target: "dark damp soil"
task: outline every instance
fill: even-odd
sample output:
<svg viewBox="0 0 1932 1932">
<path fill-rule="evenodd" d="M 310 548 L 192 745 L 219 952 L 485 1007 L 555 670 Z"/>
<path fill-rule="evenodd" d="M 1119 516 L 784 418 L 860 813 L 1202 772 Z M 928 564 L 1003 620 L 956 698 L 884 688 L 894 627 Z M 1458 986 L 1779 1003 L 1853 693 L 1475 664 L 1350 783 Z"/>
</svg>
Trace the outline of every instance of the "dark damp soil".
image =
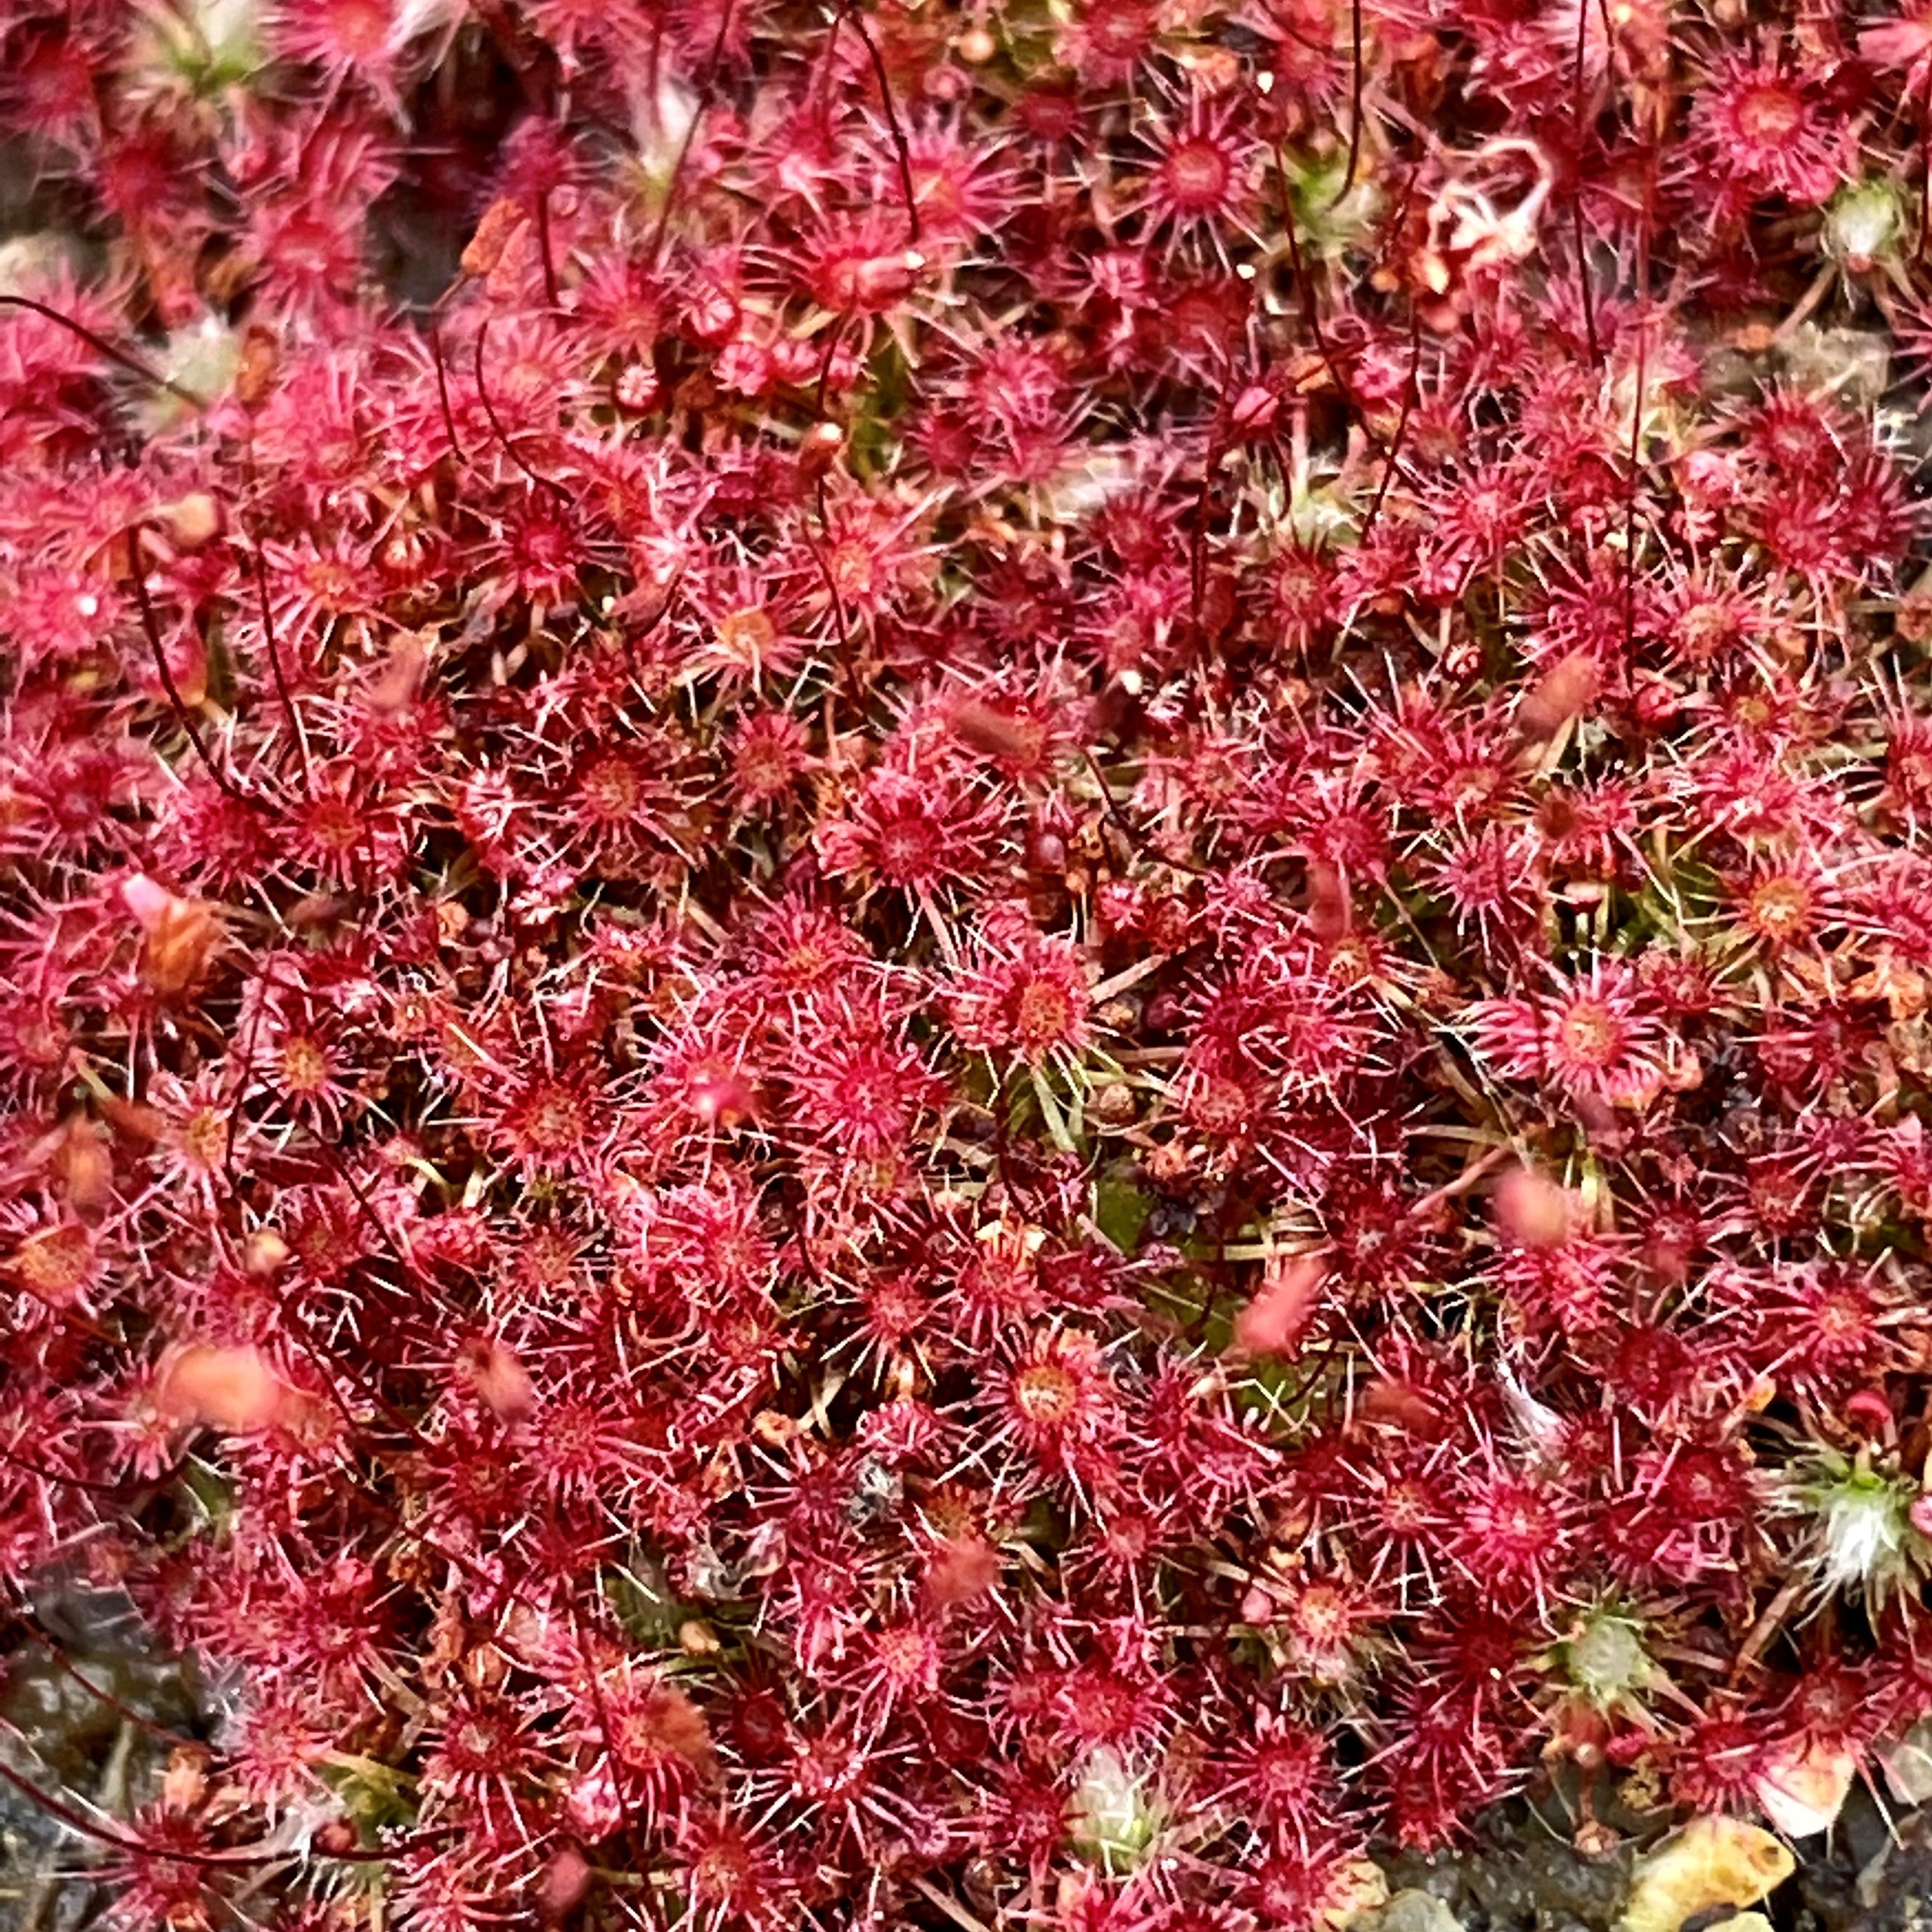
<svg viewBox="0 0 1932 1932">
<path fill-rule="evenodd" d="M 1486 1816 L 1471 1846 L 1431 1857 L 1397 1853 L 1382 1861 L 1395 1900 L 1376 1924 L 1358 1932 L 1610 1932 L 1622 1912 L 1639 1846 L 1630 1840 L 1600 1858 L 1582 1856 L 1538 1808 L 1514 1802 Z M 1780 1932 L 1932 1932 L 1932 1819 L 1918 1810 L 1887 1817 L 1869 1792 L 1853 1792 L 1832 1832 L 1800 1842 L 1794 1875 L 1756 1910 Z M 1688 1921 L 1682 1932 L 1720 1932 L 1726 1912 L 1715 1910 Z"/>
<path fill-rule="evenodd" d="M 15 1777 L 70 1804 L 77 1798 L 98 1819 L 122 1817 L 153 1794 L 174 1743 L 202 1742 L 208 1735 L 214 1714 L 192 1666 L 160 1658 L 124 1600 L 108 1593 L 69 1590 L 41 1595 L 24 1615 L 16 1615 L 0 1648 L 0 1765 Z M 10 1932 L 77 1932 L 95 1922 L 106 1897 L 85 1875 L 93 1852 L 10 1780 L 0 1780 L 0 1925 Z"/>
</svg>

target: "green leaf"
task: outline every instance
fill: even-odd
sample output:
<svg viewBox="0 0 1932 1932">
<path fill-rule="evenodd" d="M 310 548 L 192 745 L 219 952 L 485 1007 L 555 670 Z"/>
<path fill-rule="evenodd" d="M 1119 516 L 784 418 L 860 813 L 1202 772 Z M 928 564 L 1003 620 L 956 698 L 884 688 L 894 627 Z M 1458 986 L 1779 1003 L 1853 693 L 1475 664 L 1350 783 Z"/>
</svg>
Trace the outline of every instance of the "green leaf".
<svg viewBox="0 0 1932 1932">
<path fill-rule="evenodd" d="M 1135 1183 L 1130 1172 L 1102 1176 L 1095 1187 L 1094 1219 L 1102 1234 L 1122 1252 L 1131 1253 L 1138 1248 L 1147 1222 L 1155 1205 L 1153 1198 Z"/>
</svg>

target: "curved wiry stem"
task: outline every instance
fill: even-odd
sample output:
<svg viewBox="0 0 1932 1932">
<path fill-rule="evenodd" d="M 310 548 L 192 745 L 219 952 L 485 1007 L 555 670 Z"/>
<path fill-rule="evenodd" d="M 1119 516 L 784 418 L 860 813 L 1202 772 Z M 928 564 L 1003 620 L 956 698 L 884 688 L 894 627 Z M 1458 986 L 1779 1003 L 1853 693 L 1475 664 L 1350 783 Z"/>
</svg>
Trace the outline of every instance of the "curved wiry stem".
<svg viewBox="0 0 1932 1932">
<path fill-rule="evenodd" d="M 212 754 L 183 698 L 168 661 L 152 596 L 147 587 L 141 539 L 148 526 L 138 522 L 130 530 L 130 574 L 144 631 L 164 690 L 184 731 L 217 787 L 234 802 L 252 808 L 256 802 L 236 785 Z"/>
<path fill-rule="evenodd" d="M 909 149 L 900 122 L 882 52 L 855 0 L 848 0 L 847 12 L 867 52 L 878 89 L 893 144 L 908 220 L 909 246 L 917 248 L 921 235 Z"/>
<path fill-rule="evenodd" d="M 0 306 L 15 308 L 37 315 L 64 328 L 104 358 L 190 407 L 198 410 L 207 407 L 208 399 L 195 390 L 172 379 L 136 356 L 117 347 L 93 330 L 52 306 L 26 296 L 13 293 L 0 293 Z"/>
</svg>

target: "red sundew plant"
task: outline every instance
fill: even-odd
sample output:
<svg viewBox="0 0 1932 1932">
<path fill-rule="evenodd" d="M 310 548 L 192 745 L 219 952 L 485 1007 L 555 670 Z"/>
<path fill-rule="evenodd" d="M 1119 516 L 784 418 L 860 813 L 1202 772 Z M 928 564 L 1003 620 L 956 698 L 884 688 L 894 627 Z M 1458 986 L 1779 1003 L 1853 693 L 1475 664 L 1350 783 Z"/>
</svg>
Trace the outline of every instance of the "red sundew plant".
<svg viewBox="0 0 1932 1932">
<path fill-rule="evenodd" d="M 1377 1897 L 1378 1852 L 1447 1846 L 1526 1791 L 1592 1856 L 1700 1813 L 1821 1829 L 1850 1785 L 1932 1738 L 1932 536 L 1922 506 L 1932 30 L 1922 7 L 1457 8 L 1402 0 L 829 0 L 12 2 L 0 17 L 0 1558 L 8 1668 L 68 1658 L 50 1605 L 109 1592 L 208 1686 L 194 1733 L 152 1723 L 117 1812 L 12 1737 L 0 1766 L 128 1932 L 932 1926 L 1336 1932 Z"/>
</svg>

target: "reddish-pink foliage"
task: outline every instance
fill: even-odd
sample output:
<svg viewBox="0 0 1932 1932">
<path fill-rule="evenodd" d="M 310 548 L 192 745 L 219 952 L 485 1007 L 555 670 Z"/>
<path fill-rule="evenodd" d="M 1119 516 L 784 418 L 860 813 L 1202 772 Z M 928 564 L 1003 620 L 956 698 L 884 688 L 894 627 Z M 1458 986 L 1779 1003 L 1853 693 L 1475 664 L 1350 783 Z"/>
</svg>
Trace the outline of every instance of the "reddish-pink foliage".
<svg viewBox="0 0 1932 1932">
<path fill-rule="evenodd" d="M 76 1581 L 116 1588 L 219 1684 L 220 1727 L 115 1822 L 41 1791 L 131 1926 L 358 1926 L 374 1876 L 397 1932 L 503 1924 L 1326 1928 L 1360 1902 L 1372 1847 L 1434 1847 L 1534 1780 L 1601 1846 L 1589 1782 L 1612 1766 L 1655 1807 L 1752 1810 L 1780 1766 L 1871 1762 L 1928 1712 L 1932 1077 L 1932 610 L 1912 391 L 1932 360 L 1924 199 L 1932 56 L 1924 9 L 1446 7 L 1406 0 L 1076 0 L 1048 9 L 904 0 L 338 0 L 143 8 L 58 0 L 0 8 L 0 149 L 24 230 L 0 248 L 0 1553 L 10 1603 Z"/>
</svg>

